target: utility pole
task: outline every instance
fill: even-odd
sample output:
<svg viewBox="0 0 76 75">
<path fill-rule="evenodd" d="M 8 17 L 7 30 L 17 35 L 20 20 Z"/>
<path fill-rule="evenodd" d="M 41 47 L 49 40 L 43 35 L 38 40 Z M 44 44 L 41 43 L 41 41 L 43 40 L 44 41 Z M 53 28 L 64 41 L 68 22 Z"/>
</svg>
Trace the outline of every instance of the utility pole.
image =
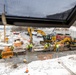
<svg viewBox="0 0 76 75">
<path fill-rule="evenodd" d="M 6 26 L 7 22 L 6 24 L 5 12 L 5 3 L 4 5 L 4 9 L 2 15 L 2 20 L 4 27 L 4 44 L 6 41 Z"/>
<path fill-rule="evenodd" d="M 7 13 L 5 10 L 6 0 L 5 0 L 5 4 L 3 5 L 4 9 L 3 7 L 2 19 L 2 22 L 4 26 L 4 43 L 8 41 L 8 38 L 6 38 L 6 27 L 7 23 L 5 14 Z"/>
<path fill-rule="evenodd" d="M 6 37 L 6 24 L 4 24 L 4 44 L 6 41 L 5 42 Z M 5 14 L 5 3 L 4 5 L 4 16 Z"/>
</svg>

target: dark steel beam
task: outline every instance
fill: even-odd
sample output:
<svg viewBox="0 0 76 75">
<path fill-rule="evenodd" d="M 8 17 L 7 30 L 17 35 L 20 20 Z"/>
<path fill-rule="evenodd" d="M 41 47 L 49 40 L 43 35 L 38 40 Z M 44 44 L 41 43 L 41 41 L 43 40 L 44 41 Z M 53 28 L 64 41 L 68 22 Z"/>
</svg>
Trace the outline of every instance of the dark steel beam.
<svg viewBox="0 0 76 75">
<path fill-rule="evenodd" d="M 69 27 L 75 22 L 76 18 L 76 6 L 75 6 L 67 18 L 68 19 L 62 20 L 58 19 L 54 19 L 42 18 L 26 17 L 16 16 L 12 16 L 6 15 L 7 24 L 18 26 L 26 26 L 39 27 L 63 27 L 68 28 Z M 2 26 L 3 22 L 2 24 L 1 14 L 0 16 L 0 23 Z"/>
</svg>

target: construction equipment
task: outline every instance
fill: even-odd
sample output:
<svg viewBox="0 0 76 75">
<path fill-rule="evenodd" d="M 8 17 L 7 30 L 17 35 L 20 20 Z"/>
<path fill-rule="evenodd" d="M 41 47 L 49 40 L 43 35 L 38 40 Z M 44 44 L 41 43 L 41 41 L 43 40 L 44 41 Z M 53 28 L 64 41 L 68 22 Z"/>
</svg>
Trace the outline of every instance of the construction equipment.
<svg viewBox="0 0 76 75">
<path fill-rule="evenodd" d="M 65 37 L 64 39 L 58 42 L 59 43 L 61 44 L 62 43 L 66 44 L 68 41 L 70 43 L 71 42 L 71 38 L 69 37 Z"/>
<path fill-rule="evenodd" d="M 33 30 L 36 31 L 38 33 L 39 33 L 44 36 L 46 36 L 46 33 L 44 31 L 40 30 Z"/>
<path fill-rule="evenodd" d="M 70 46 L 70 50 L 76 49 L 76 38 L 74 38 L 71 43 Z"/>
<path fill-rule="evenodd" d="M 56 41 L 56 36 L 52 34 L 46 35 L 46 33 L 45 32 L 41 30 L 35 29 L 28 27 L 28 32 L 30 36 L 30 41 L 31 43 L 33 39 L 32 36 L 32 31 L 38 32 L 37 33 L 42 35 L 43 39 L 43 41 L 40 41 L 40 44 L 50 43 Z"/>
<path fill-rule="evenodd" d="M 64 47 L 63 48 L 61 51 L 64 49 L 65 51 L 65 47 L 66 48 L 70 49 L 70 46 L 72 39 L 70 36 L 65 36 L 64 34 L 64 38 L 60 40 L 59 38 L 59 40 L 55 42 L 54 47 L 54 51 L 56 51 L 56 44 L 59 44 L 60 46 L 60 48 Z"/>
<path fill-rule="evenodd" d="M 28 32 L 30 36 L 30 42 L 32 43 L 33 38 L 32 37 L 32 32 L 34 31 L 41 34 L 41 35 L 45 36 L 46 34 L 41 30 L 39 30 L 28 27 Z"/>
<path fill-rule="evenodd" d="M 43 41 L 40 41 L 40 44 L 45 45 L 46 43 L 50 43 L 50 46 L 52 44 L 54 48 L 54 52 L 56 49 L 56 44 L 60 44 L 62 46 L 61 44 L 65 45 L 64 46 L 64 48 L 68 48 L 69 49 L 73 47 L 73 49 L 76 45 L 76 43 L 75 45 L 76 41 L 75 43 L 76 40 L 75 40 L 73 41 L 70 35 L 58 34 L 54 35 L 56 34 L 50 34 L 46 35 L 46 33 L 44 31 L 31 28 L 28 28 L 28 31 L 31 39 L 30 39 L 32 43 L 32 31 L 36 31 L 36 32 L 41 34 L 43 38 Z M 71 42 L 72 42 L 72 43 L 71 44 Z M 73 43 L 75 44 L 72 44 Z"/>
<path fill-rule="evenodd" d="M 41 44 L 50 43 L 52 43 L 56 41 L 56 36 L 54 35 L 49 34 L 44 36 L 43 37 L 43 41 L 40 41 Z"/>
<path fill-rule="evenodd" d="M 13 52 L 10 47 L 11 46 L 6 46 L 2 52 L 2 54 L 1 52 L 2 58 L 8 58 L 13 57 Z"/>
<path fill-rule="evenodd" d="M 56 41 L 56 36 L 52 34 L 46 35 L 46 33 L 44 31 L 36 29 L 30 28 L 28 28 L 28 32 L 30 36 L 30 42 L 34 43 L 31 41 L 33 40 L 32 35 L 33 30 L 34 31 L 38 33 L 39 34 L 40 33 L 42 35 L 43 39 L 43 41 L 40 41 L 41 46 L 42 44 L 42 49 L 40 50 L 46 50 L 46 51 L 49 50 L 53 49 L 55 47 L 51 46 L 52 41 L 53 42 Z M 47 43 L 49 44 L 50 42 L 50 47 L 49 45 L 47 49 L 45 47 L 46 42 Z M 52 49 L 52 47 L 53 47 L 53 48 Z M 38 48 L 38 50 L 39 50 L 39 49 Z"/>
<path fill-rule="evenodd" d="M 33 38 L 32 37 L 32 33 L 33 29 L 29 27 L 28 28 L 28 32 L 30 36 L 30 42 L 32 43 Z"/>
<path fill-rule="evenodd" d="M 55 29 L 56 28 L 54 28 L 51 34 L 46 35 L 46 33 L 45 32 L 41 30 L 37 30 L 37 32 L 41 34 L 43 38 L 43 41 L 40 41 L 40 44 L 51 43 L 55 42 L 56 40 L 56 35 L 57 34 L 53 33 Z"/>
</svg>

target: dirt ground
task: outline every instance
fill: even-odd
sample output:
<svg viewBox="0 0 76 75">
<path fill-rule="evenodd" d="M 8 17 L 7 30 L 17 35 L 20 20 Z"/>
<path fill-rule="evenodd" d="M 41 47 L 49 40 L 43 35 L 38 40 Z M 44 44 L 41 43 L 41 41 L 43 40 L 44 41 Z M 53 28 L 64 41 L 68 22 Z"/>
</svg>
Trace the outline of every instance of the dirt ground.
<svg viewBox="0 0 76 75">
<path fill-rule="evenodd" d="M 44 52 L 26 52 L 25 54 L 21 55 L 14 56 L 13 58 L 6 59 L 2 59 L 6 61 L 4 62 L 13 62 L 14 64 L 17 63 L 23 63 L 23 60 L 26 59 L 27 61 L 27 63 L 29 63 L 33 61 L 39 60 L 43 60 L 56 58 L 68 55 L 76 54 L 76 50 L 72 51 L 68 51 L 60 52 L 50 52 L 52 51 Z"/>
<path fill-rule="evenodd" d="M 28 61 L 43 60 L 50 59 L 51 59 L 60 57 L 68 55 L 76 54 L 76 50 L 72 51 L 68 51 L 60 52 L 50 52 L 52 51 L 44 52 L 34 52 L 30 53 L 32 52 L 26 53 L 25 57 L 26 55 L 26 60 L 28 55 L 29 60 Z"/>
</svg>

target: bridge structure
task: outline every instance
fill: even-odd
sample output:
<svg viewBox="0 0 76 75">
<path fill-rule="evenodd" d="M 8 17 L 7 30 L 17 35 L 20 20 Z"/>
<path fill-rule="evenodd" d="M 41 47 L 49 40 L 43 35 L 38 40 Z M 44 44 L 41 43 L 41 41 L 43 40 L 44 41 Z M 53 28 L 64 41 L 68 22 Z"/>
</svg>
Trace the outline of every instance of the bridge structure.
<svg viewBox="0 0 76 75">
<path fill-rule="evenodd" d="M 66 18 L 64 19 L 63 18 L 51 18 L 51 15 L 50 18 L 47 17 L 47 18 L 36 18 L 36 17 L 22 17 L 22 16 L 12 16 L 12 15 L 7 15 L 5 14 L 5 18 L 6 18 L 7 24 L 9 24 L 9 25 L 15 25 L 15 26 L 27 26 L 28 27 L 32 26 L 32 27 L 64 27 L 64 28 L 69 28 L 75 22 L 76 19 L 76 6 L 72 8 L 68 15 L 66 16 L 66 12 L 60 13 L 60 14 L 56 14 L 52 16 L 52 17 L 55 17 L 56 16 L 58 17 L 58 16 L 61 16 L 64 15 L 63 17 L 66 16 Z M 0 14 L 0 25 L 4 25 L 2 21 L 2 14 Z M 57 15 L 59 15 L 57 16 Z"/>
</svg>

